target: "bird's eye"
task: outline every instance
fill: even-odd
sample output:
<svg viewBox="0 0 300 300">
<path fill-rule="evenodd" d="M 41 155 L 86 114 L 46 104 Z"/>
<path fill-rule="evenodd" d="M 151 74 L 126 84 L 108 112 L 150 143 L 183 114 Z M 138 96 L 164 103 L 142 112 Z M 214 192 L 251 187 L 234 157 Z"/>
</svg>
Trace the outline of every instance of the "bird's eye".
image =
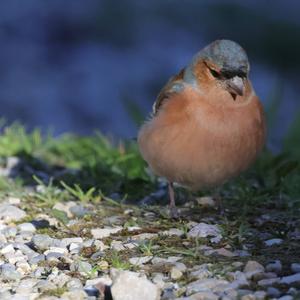
<svg viewBox="0 0 300 300">
<path fill-rule="evenodd" d="M 221 76 L 222 75 L 218 72 L 212 69 L 209 69 L 211 74 L 216 78 L 218 78 L 218 80 Z"/>
</svg>

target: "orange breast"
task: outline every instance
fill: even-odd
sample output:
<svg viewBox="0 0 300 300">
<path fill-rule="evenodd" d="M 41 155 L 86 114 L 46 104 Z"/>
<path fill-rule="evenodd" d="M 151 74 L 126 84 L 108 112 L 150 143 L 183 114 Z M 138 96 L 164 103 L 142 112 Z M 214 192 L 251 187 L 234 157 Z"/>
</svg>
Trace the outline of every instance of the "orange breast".
<svg viewBox="0 0 300 300">
<path fill-rule="evenodd" d="M 245 170 L 254 160 L 264 144 L 265 134 L 265 125 L 262 111 L 258 98 L 254 96 L 244 105 L 217 107 L 210 104 L 200 95 L 190 89 L 168 100 L 155 117 L 144 125 L 139 132 L 138 141 L 141 153 L 155 174 L 162 176 L 171 181 L 180 183 L 194 189 L 198 189 L 203 187 L 220 185 L 227 180 Z"/>
</svg>

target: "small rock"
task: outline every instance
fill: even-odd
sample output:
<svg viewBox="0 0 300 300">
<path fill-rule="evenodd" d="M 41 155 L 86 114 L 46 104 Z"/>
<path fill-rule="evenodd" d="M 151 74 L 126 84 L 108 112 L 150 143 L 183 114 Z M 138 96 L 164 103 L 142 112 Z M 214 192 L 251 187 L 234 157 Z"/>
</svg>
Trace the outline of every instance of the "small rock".
<svg viewBox="0 0 300 300">
<path fill-rule="evenodd" d="M 30 265 L 34 265 L 34 264 L 36 265 L 40 262 L 45 260 L 45 255 L 41 254 L 39 255 L 37 255 L 33 257 L 29 260 Z"/>
<path fill-rule="evenodd" d="M 36 231 L 36 230 L 35 226 L 31 223 L 21 223 L 23 224 L 19 224 L 18 227 L 19 231 L 32 232 L 32 233 Z"/>
<path fill-rule="evenodd" d="M 277 298 L 279 297 L 281 293 L 280 292 L 277 288 L 272 287 L 268 287 L 267 290 L 267 295 L 271 298 Z"/>
<path fill-rule="evenodd" d="M 23 262 L 18 262 L 16 265 L 17 268 L 16 271 L 23 275 L 28 274 L 31 272 L 31 268 L 29 264 L 25 261 Z"/>
<path fill-rule="evenodd" d="M 293 297 L 289 295 L 284 295 L 286 296 L 283 296 L 277 299 L 280 300 L 293 300 L 294 298 Z"/>
<path fill-rule="evenodd" d="M 76 237 L 72 238 L 63 238 L 61 241 L 61 245 L 62 247 L 66 247 L 73 243 L 77 244 L 81 244 L 83 243 L 83 239 L 80 237 Z"/>
<path fill-rule="evenodd" d="M 270 278 L 268 279 L 263 279 L 257 282 L 258 285 L 264 287 L 270 286 L 281 281 L 280 280 L 279 278 Z"/>
<path fill-rule="evenodd" d="M 282 277 L 280 280 L 280 283 L 284 284 L 288 284 L 289 285 L 295 283 L 300 283 L 300 273 L 298 273 L 291 275 Z"/>
<path fill-rule="evenodd" d="M 220 286 L 227 285 L 229 282 L 225 280 L 219 279 L 210 278 L 208 279 L 199 280 L 189 283 L 186 288 L 187 288 L 186 294 L 189 295 L 200 292 L 207 291 L 212 291 L 218 286 Z"/>
<path fill-rule="evenodd" d="M 262 265 L 255 261 L 248 261 L 245 267 L 244 268 L 243 272 L 244 272 L 247 278 L 247 279 L 251 279 L 255 277 L 255 276 L 259 276 L 263 273 L 264 273 L 265 268 Z"/>
<path fill-rule="evenodd" d="M 91 279 L 86 281 L 86 286 L 94 286 L 100 283 L 102 283 L 102 284 L 110 286 L 112 283 L 112 282 L 111 278 L 107 275 L 97 278 Z"/>
<path fill-rule="evenodd" d="M 291 265 L 291 269 L 293 273 L 300 273 L 300 263 L 292 263 Z"/>
<path fill-rule="evenodd" d="M 16 237 L 17 231 L 16 227 L 7 227 L 2 230 L 2 234 L 7 238 L 9 238 Z"/>
<path fill-rule="evenodd" d="M 183 230 L 182 230 L 175 228 L 171 228 L 171 229 L 161 232 L 162 235 L 171 236 L 176 236 L 180 237 L 184 235 L 184 234 Z"/>
<path fill-rule="evenodd" d="M 92 268 L 91 264 L 87 262 L 81 261 L 75 261 L 77 262 L 73 262 L 70 266 L 70 270 L 72 271 L 76 271 L 78 272 L 87 274 L 91 272 Z"/>
<path fill-rule="evenodd" d="M 59 253 L 65 255 L 69 252 L 67 250 L 66 248 L 58 247 L 49 247 L 49 250 L 46 250 L 44 253 L 44 255 L 48 255 L 50 253 Z"/>
<path fill-rule="evenodd" d="M 142 241 L 152 239 L 158 237 L 158 234 L 156 233 L 140 233 L 142 234 L 135 235 L 131 237 L 131 240 L 134 241 Z"/>
<path fill-rule="evenodd" d="M 73 290 L 73 289 L 77 290 L 78 289 L 82 289 L 83 287 L 82 283 L 81 282 L 78 278 L 73 278 L 67 282 L 66 286 L 69 290 Z"/>
<path fill-rule="evenodd" d="M 242 300 L 256 300 L 256 298 L 254 294 L 248 293 L 250 294 L 245 295 L 240 298 Z"/>
<path fill-rule="evenodd" d="M 157 286 L 144 277 L 140 277 L 138 273 L 131 272 L 127 271 L 119 271 L 113 279 L 113 284 L 111 290 L 112 296 L 114 300 L 160 300 L 160 292 Z"/>
<path fill-rule="evenodd" d="M 2 219 L 6 221 L 6 222 L 13 221 L 18 221 L 24 218 L 26 215 L 25 211 L 15 206 L 7 204 L 1 204 L 0 207 L 0 219 Z"/>
<path fill-rule="evenodd" d="M 185 264 L 181 262 L 176 262 L 172 264 L 176 267 L 176 268 L 182 272 L 186 272 L 187 270 L 187 268 Z"/>
<path fill-rule="evenodd" d="M 50 237 L 50 236 L 43 234 L 37 234 L 33 236 L 32 241 L 35 247 L 40 250 L 43 251 L 49 249 L 53 244 L 53 238 Z"/>
<path fill-rule="evenodd" d="M 28 294 L 30 293 L 37 282 L 37 279 L 30 278 L 28 279 L 23 279 L 23 280 L 19 282 L 18 287 L 16 289 L 16 293 L 19 294 Z M 1 296 L 0 298 L 1 300 Z"/>
<path fill-rule="evenodd" d="M 211 255 L 218 255 L 228 257 L 233 257 L 237 256 L 236 254 L 224 248 L 220 248 L 218 249 L 214 249 L 206 250 L 204 253 L 204 255 L 208 256 Z"/>
<path fill-rule="evenodd" d="M 46 251 L 47 252 L 46 256 L 46 260 L 49 261 L 55 262 L 59 262 L 59 260 L 57 259 L 64 257 L 64 254 L 63 253 Z"/>
<path fill-rule="evenodd" d="M 264 291 L 256 291 L 254 294 L 256 300 L 262 300 L 266 299 L 267 295 L 268 294 Z"/>
<path fill-rule="evenodd" d="M 178 268 L 174 266 L 175 267 L 172 267 L 170 271 L 170 275 L 171 279 L 176 280 L 180 279 L 183 275 L 182 271 L 178 269 Z"/>
<path fill-rule="evenodd" d="M 263 266 L 257 262 L 255 261 L 248 261 L 244 268 L 244 270 L 243 270 L 245 273 L 250 272 L 257 271 L 264 272 L 265 270 Z"/>
<path fill-rule="evenodd" d="M 71 206 L 69 210 L 70 210 L 70 211 L 74 216 L 79 217 L 79 218 L 84 216 L 88 214 L 91 214 L 91 211 L 86 208 L 82 205 L 73 205 L 75 206 Z"/>
<path fill-rule="evenodd" d="M 205 279 L 211 277 L 212 277 L 212 275 L 211 271 L 208 270 L 208 268 L 207 264 L 204 264 L 193 268 L 194 272 L 193 270 L 190 274 L 190 277 L 199 279 L 200 280 Z"/>
<path fill-rule="evenodd" d="M 282 269 L 282 265 L 280 261 L 278 260 L 277 260 L 270 262 L 266 267 L 266 271 L 271 272 L 280 273 Z"/>
<path fill-rule="evenodd" d="M 269 246 L 280 245 L 283 241 L 283 240 L 279 238 L 274 238 L 276 239 L 271 239 L 267 240 L 264 242 L 266 246 L 271 247 Z"/>
<path fill-rule="evenodd" d="M 213 198 L 208 196 L 203 196 L 205 197 L 200 197 L 196 198 L 197 203 L 204 208 L 207 208 L 216 207 L 216 203 L 214 199 Z"/>
<path fill-rule="evenodd" d="M 5 255 L 9 253 L 15 253 L 15 250 L 12 244 L 10 244 L 6 246 L 1 249 L 0 252 L 1 254 Z"/>
<path fill-rule="evenodd" d="M 177 300 L 218 300 L 219 298 L 220 297 L 213 293 L 208 291 L 203 291 L 205 292 L 199 292 L 188 297 L 180 298 L 175 299 Z"/>
<path fill-rule="evenodd" d="M 229 276 L 233 276 L 232 277 L 233 282 L 229 285 L 234 289 L 241 288 L 245 288 L 249 286 L 249 283 L 244 273 L 239 271 L 234 272 L 228 273 Z"/>
<path fill-rule="evenodd" d="M 7 200 L 9 204 L 14 205 L 19 205 L 21 202 L 20 198 L 9 196 Z"/>
<path fill-rule="evenodd" d="M 16 270 L 14 265 L 10 264 L 6 263 L 8 264 L 3 264 L 0 266 L 1 274 L 2 279 L 10 281 L 16 281 L 21 279 L 21 274 L 17 271 Z"/>
<path fill-rule="evenodd" d="M 94 253 L 93 253 L 91 257 L 92 260 L 98 260 L 105 255 L 103 251 L 98 251 Z"/>
<path fill-rule="evenodd" d="M 37 291 L 43 293 L 48 291 L 53 290 L 57 288 L 55 284 L 46 279 L 43 279 L 39 281 L 38 282 L 35 286 L 35 289 L 37 289 Z"/>
<path fill-rule="evenodd" d="M 104 228 L 97 228 L 91 229 L 91 233 L 95 239 L 101 239 L 107 237 L 120 231 L 123 229 L 121 226 L 116 226 L 118 227 Z"/>
<path fill-rule="evenodd" d="M 80 251 L 82 247 L 80 244 L 76 243 L 72 243 L 69 245 L 69 249 L 70 253 L 74 254 L 76 253 L 77 255 Z"/>
<path fill-rule="evenodd" d="M 111 243 L 110 247 L 112 247 L 110 248 L 116 251 L 120 251 L 125 250 L 125 246 L 124 246 L 122 241 L 117 241 L 113 240 Z"/>
<path fill-rule="evenodd" d="M 133 257 L 129 259 L 129 262 L 133 265 L 140 266 L 149 262 L 152 260 L 153 256 L 145 256 L 143 257 Z"/>
<path fill-rule="evenodd" d="M 152 279 L 153 283 L 157 285 L 160 288 L 158 289 L 163 289 L 165 285 L 165 282 L 168 278 L 163 275 L 165 274 L 160 273 L 156 273 L 154 274 L 156 275 L 152 274 L 153 278 Z"/>
<path fill-rule="evenodd" d="M 211 242 L 216 243 L 220 242 L 222 238 L 221 232 L 217 225 L 212 225 L 204 223 L 199 223 L 190 230 L 187 235 L 188 237 L 201 238 L 212 237 L 210 240 Z"/>
<path fill-rule="evenodd" d="M 154 257 L 151 262 L 154 265 L 169 264 L 173 264 L 182 259 L 181 257 L 171 256 L 172 257 L 164 258 L 158 257 Z"/>
<path fill-rule="evenodd" d="M 75 290 L 74 288 L 74 290 L 63 293 L 60 299 L 65 300 L 82 300 L 87 299 L 87 295 L 84 290 L 80 289 Z"/>
</svg>

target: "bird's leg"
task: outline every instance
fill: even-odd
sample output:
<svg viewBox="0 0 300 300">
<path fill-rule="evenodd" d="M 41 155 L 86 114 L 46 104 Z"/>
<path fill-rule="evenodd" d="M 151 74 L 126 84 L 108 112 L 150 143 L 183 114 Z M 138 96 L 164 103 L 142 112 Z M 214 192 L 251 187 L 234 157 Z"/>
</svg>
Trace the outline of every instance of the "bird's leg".
<svg viewBox="0 0 300 300">
<path fill-rule="evenodd" d="M 175 202 L 175 196 L 174 191 L 173 182 L 168 182 L 168 188 L 170 200 L 170 205 L 169 203 L 170 209 L 170 214 L 171 218 L 178 218 L 178 213 Z"/>
</svg>

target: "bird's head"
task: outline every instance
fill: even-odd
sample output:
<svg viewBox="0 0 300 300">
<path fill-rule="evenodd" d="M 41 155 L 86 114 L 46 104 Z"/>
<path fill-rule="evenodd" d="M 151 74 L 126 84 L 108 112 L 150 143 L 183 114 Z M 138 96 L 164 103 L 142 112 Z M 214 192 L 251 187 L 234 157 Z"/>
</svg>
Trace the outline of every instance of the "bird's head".
<svg viewBox="0 0 300 300">
<path fill-rule="evenodd" d="M 243 48 L 235 42 L 223 39 L 225 40 L 217 40 L 205 47 L 205 48 L 195 55 L 189 67 L 193 74 L 192 75 L 199 81 L 204 80 L 209 83 L 216 83 L 229 92 L 234 98 L 238 95 L 240 96 L 244 94 L 245 82 L 247 79 L 250 68 L 247 55 Z"/>
</svg>

